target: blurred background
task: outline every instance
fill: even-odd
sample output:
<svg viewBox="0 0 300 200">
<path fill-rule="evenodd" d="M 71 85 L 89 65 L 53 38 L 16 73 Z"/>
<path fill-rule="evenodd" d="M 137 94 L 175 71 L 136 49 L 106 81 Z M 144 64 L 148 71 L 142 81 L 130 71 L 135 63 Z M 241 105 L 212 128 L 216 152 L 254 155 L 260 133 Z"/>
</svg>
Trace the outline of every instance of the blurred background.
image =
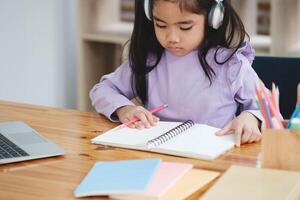
<svg viewBox="0 0 300 200">
<path fill-rule="evenodd" d="M 124 44 L 130 37 L 134 15 L 134 0 L 28 0 L 24 1 L 16 0 L 0 0 L 0 78 L 0 100 L 20 102 L 57 107 L 84 110 L 92 110 L 89 99 L 88 93 L 92 86 L 99 81 L 102 75 L 113 71 L 127 55 L 124 51 Z M 287 57 L 300 57 L 300 0 L 230 0 L 240 15 L 250 36 L 250 41 L 258 55 L 282 56 Z"/>
</svg>

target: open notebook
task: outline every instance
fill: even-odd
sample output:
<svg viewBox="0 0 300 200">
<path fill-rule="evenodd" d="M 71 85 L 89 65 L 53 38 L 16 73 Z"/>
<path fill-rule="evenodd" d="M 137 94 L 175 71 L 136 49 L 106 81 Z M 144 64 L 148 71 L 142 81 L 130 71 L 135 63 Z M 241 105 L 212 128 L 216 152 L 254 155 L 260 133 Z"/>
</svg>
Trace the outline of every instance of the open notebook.
<svg viewBox="0 0 300 200">
<path fill-rule="evenodd" d="M 179 122 L 171 122 L 161 121 L 156 126 L 149 129 L 137 130 L 139 129 L 133 129 L 123 126 L 119 126 L 92 139 L 92 143 L 127 148 L 154 152 L 192 158 L 209 160 L 213 160 L 234 146 L 234 135 L 218 136 L 214 135 L 219 129 L 207 125 L 199 124 L 195 124 L 190 120 L 183 123 Z"/>
</svg>

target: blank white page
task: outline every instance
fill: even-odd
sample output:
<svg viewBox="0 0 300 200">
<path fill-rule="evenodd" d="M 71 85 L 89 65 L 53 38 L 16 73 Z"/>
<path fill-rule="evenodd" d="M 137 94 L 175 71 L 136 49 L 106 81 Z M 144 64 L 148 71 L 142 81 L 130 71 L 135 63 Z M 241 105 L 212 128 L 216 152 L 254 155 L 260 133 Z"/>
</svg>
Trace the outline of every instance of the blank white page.
<svg viewBox="0 0 300 200">
<path fill-rule="evenodd" d="M 234 146 L 234 135 L 232 134 L 224 136 L 216 136 L 215 133 L 220 129 L 205 125 L 196 124 L 192 127 L 179 135 L 168 141 L 167 142 L 156 147 L 154 151 L 164 152 L 167 153 L 176 154 L 189 157 L 206 159 L 210 160 L 214 159 Z"/>
<path fill-rule="evenodd" d="M 146 145 L 149 139 L 150 140 L 163 134 L 173 128 L 181 124 L 181 122 L 169 122 L 161 121 L 155 126 L 148 129 L 144 129 L 140 130 L 127 127 L 123 127 L 119 128 L 120 126 L 117 127 L 108 131 L 103 134 L 98 136 L 92 140 L 93 143 L 97 143 L 101 142 L 102 143 L 118 144 L 134 146 Z"/>
</svg>

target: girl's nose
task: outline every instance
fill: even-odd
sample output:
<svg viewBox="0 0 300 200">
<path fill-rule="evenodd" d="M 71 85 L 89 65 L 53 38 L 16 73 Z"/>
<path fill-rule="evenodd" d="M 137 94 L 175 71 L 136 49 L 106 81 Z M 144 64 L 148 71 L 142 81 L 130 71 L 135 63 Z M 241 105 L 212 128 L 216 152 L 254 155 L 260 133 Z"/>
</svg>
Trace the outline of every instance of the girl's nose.
<svg viewBox="0 0 300 200">
<path fill-rule="evenodd" d="M 180 39 L 178 35 L 175 30 L 172 30 L 172 29 L 168 31 L 166 38 L 168 43 L 177 43 L 181 40 Z"/>
</svg>

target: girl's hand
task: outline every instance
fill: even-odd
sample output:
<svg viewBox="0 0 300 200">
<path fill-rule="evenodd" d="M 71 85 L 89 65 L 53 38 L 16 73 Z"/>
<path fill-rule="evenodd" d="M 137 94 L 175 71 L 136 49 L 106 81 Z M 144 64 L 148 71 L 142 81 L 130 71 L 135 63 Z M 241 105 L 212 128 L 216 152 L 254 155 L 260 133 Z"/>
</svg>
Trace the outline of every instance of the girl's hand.
<svg viewBox="0 0 300 200">
<path fill-rule="evenodd" d="M 125 123 L 135 117 L 139 118 L 140 120 L 133 123 L 128 126 L 131 128 L 139 128 L 137 129 L 149 128 L 156 125 L 159 120 L 159 118 L 155 116 L 149 111 L 143 107 L 141 106 L 137 106 L 127 105 L 129 106 L 124 106 L 117 109 L 116 112 L 117 115 L 119 119 L 122 123 Z"/>
<path fill-rule="evenodd" d="M 247 143 L 251 143 L 259 141 L 261 139 L 262 135 L 259 129 L 259 122 L 257 118 L 253 115 L 250 113 L 245 111 L 240 114 L 240 115 L 230 122 L 221 130 L 216 133 L 219 136 L 225 135 L 230 133 L 233 132 L 235 133 L 235 144 L 238 148 L 241 144 Z"/>
</svg>

